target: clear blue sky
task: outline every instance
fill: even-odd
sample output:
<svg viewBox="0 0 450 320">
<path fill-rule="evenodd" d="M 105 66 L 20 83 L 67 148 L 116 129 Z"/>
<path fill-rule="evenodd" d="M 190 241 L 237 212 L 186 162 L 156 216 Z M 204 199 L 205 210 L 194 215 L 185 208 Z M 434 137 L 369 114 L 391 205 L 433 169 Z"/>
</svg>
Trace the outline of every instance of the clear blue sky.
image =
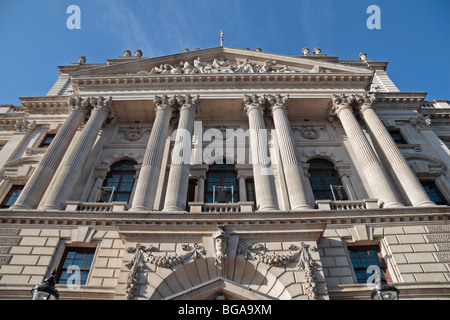
<svg viewBox="0 0 450 320">
<path fill-rule="evenodd" d="M 220 42 L 220 29 L 224 32 L 224 46 L 253 49 L 259 46 L 263 51 L 290 55 L 299 54 L 303 47 L 320 47 L 323 53 L 343 59 L 358 59 L 359 52 L 366 52 L 368 57 L 380 61 L 388 61 L 388 74 L 402 92 L 429 92 L 425 100 L 440 99 L 450 99 L 449 75 L 450 71 L 450 0 L 277 0 L 139 0 L 0 0 L 0 104 L 20 104 L 18 97 L 45 95 L 57 79 L 58 75 L 56 66 L 74 63 L 81 54 L 87 57 L 87 63 L 98 63 L 121 55 L 125 49 L 131 50 L 142 49 L 144 57 L 157 56 L 181 52 L 183 48 L 206 48 L 218 46 Z M 69 30 L 65 24 L 70 15 L 65 11 L 69 5 L 78 5 L 81 10 L 81 30 Z M 370 16 L 366 11 L 370 5 L 378 5 L 381 10 L 381 30 L 369 30 L 365 23 Z"/>
</svg>

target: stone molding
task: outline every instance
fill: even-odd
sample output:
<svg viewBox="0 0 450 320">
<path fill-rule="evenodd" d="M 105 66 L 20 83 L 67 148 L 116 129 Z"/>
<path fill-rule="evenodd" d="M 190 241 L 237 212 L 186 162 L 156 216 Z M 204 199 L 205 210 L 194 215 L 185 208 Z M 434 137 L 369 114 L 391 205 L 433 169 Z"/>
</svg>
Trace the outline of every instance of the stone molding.
<svg viewBox="0 0 450 320">
<path fill-rule="evenodd" d="M 201 229 L 214 227 L 218 225 L 231 226 L 239 225 L 243 228 L 257 225 L 261 228 L 265 227 L 284 228 L 292 224 L 311 224 L 322 223 L 338 225 L 344 225 L 358 223 L 367 223 L 378 224 L 389 223 L 394 224 L 424 222 L 432 223 L 449 221 L 450 215 L 445 205 L 432 208 L 422 208 L 408 207 L 365 210 L 363 216 L 360 209 L 342 211 L 336 210 L 313 210 L 300 212 L 280 211 L 273 213 L 269 212 L 247 213 L 194 213 L 184 214 L 153 212 L 136 213 L 123 211 L 99 212 L 61 211 L 30 210 L 24 211 L 0 210 L 0 223 L 4 224 L 25 225 L 39 224 L 49 226 L 71 225 L 116 226 L 120 228 L 134 227 L 138 224 L 147 228 L 151 226 L 156 228 L 173 226 L 177 228 L 196 227 Z M 123 237 L 128 237 L 127 241 L 143 241 L 142 239 L 154 239 L 160 235 L 157 234 L 138 232 L 134 233 L 124 233 Z M 173 238 L 192 237 L 191 242 L 198 242 L 201 236 L 201 232 L 197 234 L 172 234 Z M 245 234 L 244 237 L 256 239 L 259 234 Z M 286 237 L 291 233 L 285 233 Z"/>
</svg>

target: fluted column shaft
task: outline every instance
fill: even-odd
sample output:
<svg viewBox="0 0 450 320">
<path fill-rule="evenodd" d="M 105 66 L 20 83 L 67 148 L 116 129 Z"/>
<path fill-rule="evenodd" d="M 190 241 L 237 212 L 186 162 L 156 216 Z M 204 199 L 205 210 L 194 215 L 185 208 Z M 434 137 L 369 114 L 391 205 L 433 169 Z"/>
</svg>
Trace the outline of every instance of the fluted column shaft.
<svg viewBox="0 0 450 320">
<path fill-rule="evenodd" d="M 254 95 L 252 96 L 245 96 L 244 100 L 246 113 L 249 119 L 250 139 L 250 143 L 252 159 L 252 164 L 254 176 L 256 199 L 257 208 L 259 211 L 270 210 L 279 210 L 274 181 L 270 160 L 267 155 L 268 151 L 267 139 L 264 139 L 265 129 L 262 106 L 265 104 L 265 98 Z"/>
<path fill-rule="evenodd" d="M 242 175 L 238 177 L 239 183 L 239 201 L 247 201 L 246 185 L 245 176 Z"/>
<path fill-rule="evenodd" d="M 205 185 L 205 176 L 199 176 L 198 179 L 197 197 L 196 201 L 199 202 L 204 202 L 204 195 L 205 189 L 204 191 Z"/>
<path fill-rule="evenodd" d="M 172 109 L 175 102 L 175 98 L 169 98 L 166 96 L 161 97 L 155 97 L 155 107 L 156 115 L 149 139 L 142 164 L 135 191 L 130 211 L 144 211 L 153 209 L 159 177 L 162 160 L 165 144 L 165 140 L 168 133 L 169 123 L 172 116 Z"/>
<path fill-rule="evenodd" d="M 19 197 L 11 209 L 36 209 L 44 194 L 54 175 L 56 170 L 69 146 L 77 130 L 81 124 L 85 116 L 85 112 L 88 106 L 83 102 L 81 98 L 76 99 L 71 99 L 68 103 L 72 106 L 72 110 L 66 120 L 43 156 L 43 157 L 30 178 Z"/>
<path fill-rule="evenodd" d="M 76 142 L 61 170 L 55 179 L 56 179 L 51 188 L 48 196 L 42 208 L 44 210 L 57 210 L 61 209 L 67 200 L 78 181 L 83 166 L 93 146 L 101 128 L 104 122 L 111 113 L 111 98 L 105 101 L 101 98 L 97 102 L 79 138 Z"/>
<path fill-rule="evenodd" d="M 350 105 L 354 100 L 350 98 L 344 99 L 334 100 L 333 111 L 340 120 L 355 153 L 362 168 L 367 181 L 374 195 L 382 202 L 384 207 L 398 207 L 403 205 L 397 198 L 388 181 L 382 169 L 382 166 L 353 113 L 351 105 Z"/>
<path fill-rule="evenodd" d="M 377 142 L 380 147 L 400 186 L 405 192 L 410 201 L 413 206 L 433 206 L 436 204 L 430 200 L 417 178 L 408 165 L 404 157 L 393 140 L 387 129 L 385 127 L 374 110 L 369 103 L 363 103 L 360 109 L 361 111 L 361 115 L 369 129 L 373 137 Z"/>
<path fill-rule="evenodd" d="M 194 119 L 198 104 L 198 96 L 194 98 L 188 95 L 184 98 L 178 96 L 177 101 L 181 107 L 179 121 L 176 134 L 175 143 L 172 152 L 172 160 L 168 180 L 167 190 L 164 207 L 163 211 L 184 211 L 186 207 L 186 201 L 189 182 L 190 159 L 191 151 L 193 127 Z"/>
<path fill-rule="evenodd" d="M 301 166 L 297 159 L 294 140 L 292 130 L 286 112 L 288 97 L 282 97 L 278 95 L 275 97 L 269 98 L 269 103 L 270 103 L 281 157 L 287 186 L 288 186 L 288 193 L 290 204 L 292 210 L 308 210 L 312 208 L 308 204 L 304 186 L 306 182 L 302 167 Z"/>
</svg>

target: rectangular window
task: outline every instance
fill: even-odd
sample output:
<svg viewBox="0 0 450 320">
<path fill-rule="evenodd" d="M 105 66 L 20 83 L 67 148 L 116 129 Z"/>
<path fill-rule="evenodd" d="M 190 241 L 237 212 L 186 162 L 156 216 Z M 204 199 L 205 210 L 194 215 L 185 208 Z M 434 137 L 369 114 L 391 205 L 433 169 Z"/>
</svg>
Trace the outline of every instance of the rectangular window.
<svg viewBox="0 0 450 320">
<path fill-rule="evenodd" d="M 406 140 L 404 138 L 401 133 L 399 129 L 392 129 L 394 130 L 389 130 L 389 132 L 394 141 L 397 145 L 403 144 L 407 144 Z"/>
<path fill-rule="evenodd" d="M 77 283 L 73 280 L 80 280 L 79 285 L 85 285 L 91 268 L 94 257 L 95 252 L 95 248 L 83 248 L 67 247 L 64 252 L 62 259 L 57 270 L 56 279 L 57 284 L 73 284 Z M 79 271 L 79 274 L 76 273 Z M 78 279 L 75 277 L 79 277 Z"/>
<path fill-rule="evenodd" d="M 442 194 L 441 194 L 434 181 L 420 181 L 424 189 L 429 197 L 431 201 L 435 202 L 438 205 L 448 205 L 448 204 Z"/>
<path fill-rule="evenodd" d="M 54 139 L 56 135 L 57 134 L 46 134 L 44 138 L 41 143 L 40 142 L 39 148 L 47 148 L 49 147 L 51 143 Z"/>
<path fill-rule="evenodd" d="M 386 265 L 380 251 L 379 246 L 376 245 L 372 246 L 354 246 L 348 247 L 349 254 L 356 277 L 358 284 L 363 284 L 367 283 L 367 279 L 374 273 L 371 272 L 367 272 L 368 267 L 372 265 L 379 266 L 381 273 L 381 277 L 385 279 L 389 282 L 390 280 L 387 270 Z"/>
<path fill-rule="evenodd" d="M 192 202 L 197 201 L 198 183 L 196 179 L 189 179 L 188 190 L 187 198 L 187 202 Z"/>
<path fill-rule="evenodd" d="M 14 204 L 18 198 L 22 191 L 24 187 L 23 185 L 13 185 L 1 204 L 0 207 L 1 208 L 8 208 Z"/>
<path fill-rule="evenodd" d="M 252 179 L 246 179 L 246 187 L 247 197 L 247 201 L 256 201 L 255 191 L 254 180 Z"/>
</svg>

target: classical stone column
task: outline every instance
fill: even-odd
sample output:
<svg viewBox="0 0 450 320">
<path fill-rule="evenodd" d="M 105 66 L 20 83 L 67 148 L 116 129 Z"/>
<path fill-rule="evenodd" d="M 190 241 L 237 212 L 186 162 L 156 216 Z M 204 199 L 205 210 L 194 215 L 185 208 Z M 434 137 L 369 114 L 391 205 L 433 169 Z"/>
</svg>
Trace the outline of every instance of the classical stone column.
<svg viewBox="0 0 450 320">
<path fill-rule="evenodd" d="M 74 187 L 77 183 L 83 166 L 93 146 L 103 124 L 107 118 L 112 118 L 112 97 L 106 100 L 102 97 L 92 100 L 94 108 L 91 112 L 91 115 L 78 139 L 61 169 L 50 189 L 49 194 L 42 208 L 44 210 L 58 210 L 62 208 L 64 204 L 68 199 Z"/>
<path fill-rule="evenodd" d="M 53 176 L 76 132 L 90 109 L 90 99 L 83 99 L 79 97 L 77 98 L 70 98 L 68 103 L 72 108 L 71 112 L 43 156 L 43 157 L 30 178 L 16 202 L 10 209 L 36 209 L 53 177 Z"/>
<path fill-rule="evenodd" d="M 292 130 L 286 112 L 289 97 L 287 96 L 282 97 L 281 95 L 271 96 L 269 94 L 268 99 L 270 105 L 274 123 L 281 157 L 287 186 L 288 186 L 288 193 L 291 210 L 308 210 L 313 209 L 308 204 L 304 186 L 306 183 L 303 170 L 297 159 L 294 140 Z"/>
<path fill-rule="evenodd" d="M 145 153 L 137 183 L 136 190 L 133 198 L 131 211 L 146 211 L 153 210 L 156 192 L 164 150 L 166 138 L 168 133 L 169 123 L 172 116 L 173 107 L 176 101 L 175 97 L 170 98 L 166 96 L 161 97 L 155 96 L 154 102 L 156 114 L 150 136 Z"/>
<path fill-rule="evenodd" d="M 245 180 L 245 176 L 241 175 L 238 177 L 239 183 L 239 201 L 244 202 L 242 201 L 247 201 L 246 185 Z"/>
<path fill-rule="evenodd" d="M 364 173 L 367 181 L 375 197 L 378 198 L 379 203 L 383 203 L 383 207 L 399 207 L 403 205 L 397 198 L 382 169 L 382 166 L 353 113 L 353 109 L 351 105 L 355 100 L 355 95 L 347 96 L 343 95 L 332 95 L 333 106 L 330 111 L 330 116 L 337 116 L 341 122 Z"/>
<path fill-rule="evenodd" d="M 193 126 L 194 118 L 198 108 L 199 96 L 193 97 L 189 95 L 184 96 L 186 97 L 178 96 L 177 101 L 180 106 L 180 111 L 178 127 L 176 133 L 175 143 L 172 152 L 172 158 L 168 181 L 166 197 L 163 211 L 184 211 L 186 207 L 186 202 L 189 180 L 190 158 L 191 154 Z"/>
<path fill-rule="evenodd" d="M 435 206 L 435 203 L 430 200 L 417 178 L 408 165 L 404 157 L 393 140 L 390 134 L 379 118 L 372 106 L 376 98 L 372 95 L 365 95 L 356 98 L 361 103 L 359 107 L 361 116 L 370 131 L 372 138 L 376 140 L 390 167 L 392 172 L 396 177 L 399 187 L 403 188 L 412 205 L 417 207 L 424 206 Z"/>
<path fill-rule="evenodd" d="M 196 202 L 204 202 L 205 182 L 205 176 L 202 175 L 198 177 L 198 182 L 197 197 Z"/>
<path fill-rule="evenodd" d="M 279 210 L 273 175 L 270 160 L 268 156 L 268 149 L 267 140 L 263 138 L 266 133 L 263 115 L 263 107 L 266 102 L 266 98 L 262 97 L 245 95 L 244 100 L 244 107 L 249 119 L 250 141 L 255 187 L 257 210 L 261 211 L 268 210 Z"/>
</svg>

